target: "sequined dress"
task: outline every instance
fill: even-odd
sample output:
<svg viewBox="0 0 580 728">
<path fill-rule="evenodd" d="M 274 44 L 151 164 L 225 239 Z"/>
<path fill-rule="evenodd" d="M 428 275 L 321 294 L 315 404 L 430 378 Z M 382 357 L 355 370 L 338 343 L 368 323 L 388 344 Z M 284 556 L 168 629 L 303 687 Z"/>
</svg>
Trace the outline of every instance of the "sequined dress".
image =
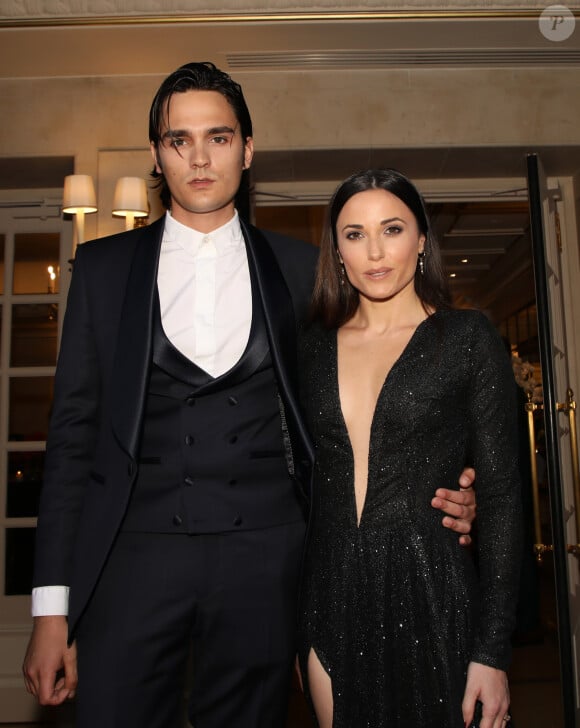
<svg viewBox="0 0 580 728">
<path fill-rule="evenodd" d="M 316 454 L 313 508 L 306 555 L 299 632 L 299 656 L 303 671 L 311 647 L 333 680 L 334 728 L 464 728 L 461 707 L 468 663 L 472 660 L 505 670 L 510 659 L 510 635 L 513 628 L 521 545 L 520 494 L 516 455 L 515 383 L 508 356 L 498 335 L 482 314 L 474 311 L 440 311 L 422 322 L 385 380 L 376 405 L 371 430 L 367 494 L 359 526 L 356 521 L 353 455 L 339 401 L 336 332 L 312 327 L 303 334 L 300 347 L 301 397 Z M 441 526 L 441 514 L 429 505 L 437 486 L 455 488 L 464 463 L 473 464 L 477 473 L 477 549 L 473 552 L 459 546 L 457 535 Z"/>
</svg>

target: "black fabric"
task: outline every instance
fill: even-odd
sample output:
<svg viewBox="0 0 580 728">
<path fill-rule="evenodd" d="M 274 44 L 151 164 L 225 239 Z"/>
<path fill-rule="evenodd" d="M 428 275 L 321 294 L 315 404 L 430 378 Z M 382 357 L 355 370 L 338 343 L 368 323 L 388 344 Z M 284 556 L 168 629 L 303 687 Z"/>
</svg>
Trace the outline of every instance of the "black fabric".
<svg viewBox="0 0 580 728">
<path fill-rule="evenodd" d="M 303 519 L 302 503 L 294 482 L 289 476 L 283 438 L 277 390 L 259 298 L 253 295 L 253 316 L 249 340 L 240 360 L 227 373 L 215 378 L 190 361 L 173 346 L 163 331 L 157 295 L 153 317 L 153 363 L 148 387 L 143 428 L 139 449 L 138 473 L 122 528 L 126 531 L 142 531 L 176 533 L 205 533 L 262 528 Z"/>
<path fill-rule="evenodd" d="M 267 366 L 267 356 L 260 370 L 238 383 L 227 386 L 228 377 L 221 381 L 221 388 L 210 391 L 194 389 L 191 385 L 174 378 L 155 364 L 152 369 L 139 454 L 138 473 L 123 524 L 123 530 L 175 533 L 205 533 L 260 528 L 304 519 L 301 498 L 294 480 L 289 477 L 283 442 L 277 393 L 272 368 Z"/>
<path fill-rule="evenodd" d="M 158 260 L 164 225 L 163 217 L 152 225 L 82 244 L 77 251 L 68 298 L 58 362 L 36 538 L 34 586 L 62 584 L 70 586 L 69 627 L 71 639 L 96 585 L 123 521 L 139 468 L 139 449 L 152 364 L 153 317 Z M 266 313 L 265 324 L 277 386 L 288 424 L 283 435 L 298 465 L 294 474 L 302 499 L 309 494 L 311 448 L 299 416 L 295 392 L 291 390 L 296 379 L 295 328 L 307 308 L 317 251 L 312 246 L 272 233 L 260 234 L 253 226 L 242 225 L 251 272 L 254 268 L 261 306 Z M 277 352 L 283 346 L 284 356 Z"/>
<path fill-rule="evenodd" d="M 421 324 L 389 373 L 377 401 L 370 436 L 368 488 L 359 526 L 356 521 L 353 455 L 339 401 L 336 333 L 312 329 L 302 341 L 302 399 L 316 452 L 313 511 L 306 562 L 300 632 L 300 655 L 303 670 L 312 648 L 332 679 L 336 728 L 417 728 L 421 726 L 464 728 L 461 707 L 468 663 L 473 660 L 501 669 L 508 668 L 520 562 L 521 516 L 515 419 L 515 380 L 501 340 L 484 316 L 474 311 L 438 312 Z M 478 573 L 470 552 L 458 545 L 457 535 L 441 526 L 441 514 L 429 505 L 436 487 L 455 488 L 464 464 L 473 464 L 477 474 L 478 528 Z"/>
<path fill-rule="evenodd" d="M 285 724 L 291 672 L 295 655 L 294 630 L 298 576 L 304 538 L 304 522 L 268 529 L 197 536 L 121 532 L 78 631 L 77 647 L 80 679 L 76 701 L 76 727 L 81 728 L 174 728 L 185 725 L 184 715 L 187 711 L 194 728 L 282 728 Z M 191 699 L 186 701 L 186 663 L 192 650 Z"/>
</svg>

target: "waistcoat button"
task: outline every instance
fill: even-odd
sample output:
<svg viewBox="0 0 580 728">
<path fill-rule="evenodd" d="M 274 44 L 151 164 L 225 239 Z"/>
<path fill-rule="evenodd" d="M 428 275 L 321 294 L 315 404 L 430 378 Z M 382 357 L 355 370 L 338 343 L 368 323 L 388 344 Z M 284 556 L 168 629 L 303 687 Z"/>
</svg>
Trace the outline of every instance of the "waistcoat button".
<svg viewBox="0 0 580 728">
<path fill-rule="evenodd" d="M 237 479 L 232 479 L 229 481 L 229 485 L 231 486 L 233 486 L 237 485 Z"/>
<path fill-rule="evenodd" d="M 233 524 L 234 526 L 238 526 L 242 525 L 243 521 L 241 517 L 239 516 L 237 516 L 234 520 Z"/>
<path fill-rule="evenodd" d="M 182 518 L 178 515 L 174 515 L 173 519 L 173 523 L 175 526 L 179 526 L 182 525 Z"/>
<path fill-rule="evenodd" d="M 234 444 L 238 441 L 238 437 L 237 435 L 233 435 L 229 440 L 230 444 Z"/>
<path fill-rule="evenodd" d="M 187 486 L 193 486 L 194 484 L 194 480 L 190 476 L 186 476 L 184 479 L 184 484 Z"/>
<path fill-rule="evenodd" d="M 196 401 L 194 396 L 188 396 L 185 401 L 188 406 L 192 407 L 195 405 Z"/>
<path fill-rule="evenodd" d="M 194 443 L 194 439 L 192 435 L 188 434 L 187 434 L 184 439 L 186 445 L 190 446 Z"/>
<path fill-rule="evenodd" d="M 230 406 L 234 406 L 238 405 L 239 401 L 238 400 L 235 396 L 229 396 L 228 399 Z"/>
</svg>

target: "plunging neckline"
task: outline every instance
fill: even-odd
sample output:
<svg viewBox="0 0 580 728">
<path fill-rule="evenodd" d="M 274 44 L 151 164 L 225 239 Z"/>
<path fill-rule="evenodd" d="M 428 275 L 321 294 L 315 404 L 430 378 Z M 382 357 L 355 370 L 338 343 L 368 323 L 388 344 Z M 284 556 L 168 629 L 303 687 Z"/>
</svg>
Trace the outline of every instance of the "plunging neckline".
<svg viewBox="0 0 580 728">
<path fill-rule="evenodd" d="M 399 368 L 424 326 L 438 314 L 436 310 L 417 325 L 405 346 L 388 371 L 380 388 L 373 408 L 368 435 L 368 447 L 367 480 L 359 519 L 357 515 L 357 506 L 354 475 L 355 469 L 355 461 L 354 452 L 348 428 L 342 406 L 339 378 L 338 339 L 338 329 L 334 331 L 333 337 L 335 370 L 334 371 L 335 385 L 338 403 L 339 417 L 346 436 L 351 455 L 352 467 L 352 506 L 354 513 L 354 521 L 357 531 L 361 528 L 367 501 L 372 450 L 371 449 L 373 432 L 379 403 L 388 387 L 393 372 Z"/>
</svg>

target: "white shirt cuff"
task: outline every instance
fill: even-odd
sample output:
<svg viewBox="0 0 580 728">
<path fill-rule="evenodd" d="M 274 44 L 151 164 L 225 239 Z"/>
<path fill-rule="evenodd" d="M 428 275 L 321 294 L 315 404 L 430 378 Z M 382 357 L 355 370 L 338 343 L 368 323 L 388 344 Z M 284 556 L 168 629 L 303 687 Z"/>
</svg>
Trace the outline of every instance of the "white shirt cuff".
<svg viewBox="0 0 580 728">
<path fill-rule="evenodd" d="M 69 586 L 45 586 L 32 589 L 32 607 L 31 612 L 33 617 L 41 616 L 68 615 L 69 590 Z"/>
</svg>

